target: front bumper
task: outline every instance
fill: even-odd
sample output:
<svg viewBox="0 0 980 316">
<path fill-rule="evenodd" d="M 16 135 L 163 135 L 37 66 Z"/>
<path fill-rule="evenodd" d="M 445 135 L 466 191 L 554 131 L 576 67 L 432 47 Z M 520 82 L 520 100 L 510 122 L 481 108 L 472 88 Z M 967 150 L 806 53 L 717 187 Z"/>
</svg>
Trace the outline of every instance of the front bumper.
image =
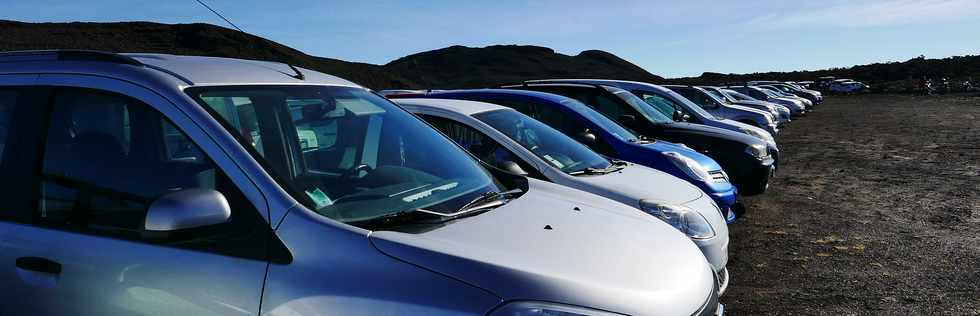
<svg viewBox="0 0 980 316">
<path fill-rule="evenodd" d="M 743 195 L 757 195 L 765 192 L 768 187 L 769 179 L 775 174 L 776 166 L 776 158 L 771 154 L 769 157 L 763 160 L 752 158 L 753 162 L 746 162 L 741 164 L 740 168 L 734 168 L 732 175 L 732 181 Z"/>
<path fill-rule="evenodd" d="M 702 252 L 705 258 L 711 266 L 713 271 L 718 274 L 726 269 L 728 260 L 728 251 L 730 240 L 728 228 L 723 216 L 716 214 L 721 212 L 708 197 L 702 196 L 701 198 L 685 203 L 686 206 L 703 214 L 705 218 L 710 224 L 716 232 L 715 237 L 704 239 L 691 239 Z"/>
</svg>

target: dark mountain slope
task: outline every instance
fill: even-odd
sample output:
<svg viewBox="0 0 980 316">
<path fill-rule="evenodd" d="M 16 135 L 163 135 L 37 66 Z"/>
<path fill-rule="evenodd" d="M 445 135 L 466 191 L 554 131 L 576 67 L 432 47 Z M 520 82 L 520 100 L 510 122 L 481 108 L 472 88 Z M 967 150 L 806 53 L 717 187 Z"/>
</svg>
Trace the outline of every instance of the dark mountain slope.
<svg viewBox="0 0 980 316">
<path fill-rule="evenodd" d="M 595 50 L 585 51 L 575 56 L 559 54 L 549 48 L 533 46 L 499 45 L 482 48 L 475 48 L 456 46 L 410 55 L 394 61 L 384 66 L 386 70 L 412 79 L 424 86 L 435 88 L 454 88 L 483 87 L 532 79 L 555 78 L 610 78 L 645 81 L 660 81 L 664 79 L 648 72 L 637 66 L 609 53 Z"/>
</svg>

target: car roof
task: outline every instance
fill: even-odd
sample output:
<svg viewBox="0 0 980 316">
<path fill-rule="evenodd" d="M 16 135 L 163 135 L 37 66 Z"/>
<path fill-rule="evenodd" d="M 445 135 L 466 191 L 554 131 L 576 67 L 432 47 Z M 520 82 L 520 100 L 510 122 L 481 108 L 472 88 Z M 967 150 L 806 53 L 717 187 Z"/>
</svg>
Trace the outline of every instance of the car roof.
<svg viewBox="0 0 980 316">
<path fill-rule="evenodd" d="M 287 64 L 274 62 L 217 57 L 135 53 L 117 53 L 98 51 L 70 50 L 41 50 L 41 51 L 0 52 L 0 73 L 66 73 L 103 75 L 141 81 L 169 82 L 170 84 L 188 86 L 205 85 L 258 84 L 316 84 L 360 87 L 356 84 L 347 80 L 308 69 L 294 68 Z"/>
<path fill-rule="evenodd" d="M 450 96 L 453 94 L 475 94 L 490 95 L 511 96 L 515 96 L 540 99 L 557 103 L 561 103 L 570 100 L 574 101 L 574 99 L 559 95 L 550 93 L 528 90 L 497 88 L 492 88 L 488 89 L 473 89 L 453 90 L 438 92 L 433 92 L 426 95 L 445 95 Z"/>
<path fill-rule="evenodd" d="M 424 108 L 440 109 L 454 112 L 470 116 L 475 114 L 497 110 L 509 110 L 510 108 L 490 103 L 475 101 L 451 99 L 417 98 L 402 98 L 391 100 L 401 105 L 410 105 L 415 107 Z"/>
<path fill-rule="evenodd" d="M 188 79 L 195 85 L 209 85 L 247 83 L 251 84 L 258 83 L 309 83 L 346 86 L 356 86 L 358 85 L 345 79 L 308 69 L 296 68 L 303 75 L 302 80 L 292 77 L 298 74 L 286 64 L 275 62 L 240 59 L 217 57 L 191 56 L 160 54 L 121 54 L 133 58 L 145 64 L 166 70 Z"/>
</svg>

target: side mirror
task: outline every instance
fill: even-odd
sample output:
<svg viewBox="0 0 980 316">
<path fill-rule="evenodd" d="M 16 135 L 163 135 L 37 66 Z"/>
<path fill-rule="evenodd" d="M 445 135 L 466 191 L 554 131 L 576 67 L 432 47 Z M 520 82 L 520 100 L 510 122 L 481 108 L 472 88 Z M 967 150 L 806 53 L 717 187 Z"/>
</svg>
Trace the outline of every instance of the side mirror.
<svg viewBox="0 0 980 316">
<path fill-rule="evenodd" d="M 529 173 L 523 169 L 520 165 L 513 161 L 509 160 L 499 160 L 496 164 L 499 168 L 513 174 L 523 176 L 527 176 Z"/>
<path fill-rule="evenodd" d="M 673 120 L 679 122 L 688 122 L 690 118 L 690 116 L 678 110 L 673 113 Z"/>
<path fill-rule="evenodd" d="M 586 145 L 591 147 L 592 146 L 596 143 L 597 139 L 597 137 L 592 133 L 588 130 L 586 130 L 576 135 L 577 140 L 582 143 Z"/>
<path fill-rule="evenodd" d="M 150 206 L 145 217 L 144 228 L 144 236 L 153 239 L 166 239 L 172 233 L 190 229 L 227 223 L 231 220 L 231 210 L 228 201 L 221 193 L 214 190 L 194 188 L 182 190 L 167 194 L 154 201 Z"/>
</svg>

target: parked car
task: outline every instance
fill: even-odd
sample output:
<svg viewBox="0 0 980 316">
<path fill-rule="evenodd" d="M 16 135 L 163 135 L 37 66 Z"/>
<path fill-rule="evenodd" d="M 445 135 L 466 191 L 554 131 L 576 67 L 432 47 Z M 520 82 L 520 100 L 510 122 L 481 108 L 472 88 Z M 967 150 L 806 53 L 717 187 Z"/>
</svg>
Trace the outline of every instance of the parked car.
<svg viewBox="0 0 980 316">
<path fill-rule="evenodd" d="M 729 119 L 717 117 L 713 115 L 687 99 L 673 91 L 664 87 L 648 83 L 631 81 L 596 79 L 553 79 L 546 82 L 592 84 L 612 86 L 629 91 L 666 116 L 671 117 L 676 122 L 682 122 L 705 125 L 742 133 L 765 140 L 774 151 L 778 151 L 774 137 L 765 130 L 748 124 Z M 741 115 L 735 118 L 743 118 Z M 535 81 L 542 83 L 546 81 Z"/>
<path fill-rule="evenodd" d="M 808 111 L 804 103 L 796 99 L 784 98 L 777 95 L 768 90 L 757 87 L 749 86 L 728 86 L 727 89 L 740 93 L 742 95 L 732 95 L 742 100 L 744 96 L 748 96 L 754 100 L 763 101 L 779 104 L 788 107 L 794 116 L 802 116 Z"/>
<path fill-rule="evenodd" d="M 846 94 L 853 93 L 857 93 L 869 90 L 871 87 L 863 83 L 857 82 L 850 79 L 838 79 L 831 82 L 828 88 L 829 91 L 836 93 L 841 93 Z"/>
<path fill-rule="evenodd" d="M 806 109 L 812 110 L 815 104 L 815 103 L 805 98 L 789 93 L 785 92 L 778 88 L 774 86 L 770 85 L 758 85 L 759 88 L 765 89 L 776 95 L 780 97 L 797 100 L 803 103 Z"/>
<path fill-rule="evenodd" d="M 529 81 L 522 84 L 504 87 L 553 93 L 569 97 L 579 101 L 620 124 L 650 138 L 683 144 L 717 161 L 731 177 L 739 192 L 745 195 L 754 195 L 763 193 L 768 187 L 769 179 L 775 171 L 778 152 L 763 140 L 743 134 L 703 125 L 675 122 L 670 118 L 651 108 L 646 102 L 625 90 L 610 86 L 539 82 Z M 769 118 L 769 130 L 775 131 L 774 122 Z"/>
<path fill-rule="evenodd" d="M 744 207 L 737 200 L 738 190 L 731 183 L 728 175 L 716 161 L 685 146 L 668 142 L 645 138 L 618 124 L 577 100 L 554 94 L 523 90 L 501 89 L 478 89 L 474 90 L 459 90 L 408 97 L 468 100 L 486 102 L 512 108 L 543 123 L 584 144 L 594 151 L 610 158 L 628 161 L 662 171 L 691 183 L 707 193 L 730 219 L 744 212 Z"/>
<path fill-rule="evenodd" d="M 746 107 L 767 112 L 773 116 L 779 126 L 786 123 L 790 122 L 792 112 L 784 106 L 764 101 L 744 101 L 736 99 L 730 96 L 719 87 L 709 86 L 699 86 L 703 89 L 715 99 L 726 105 L 730 105 Z"/>
<path fill-rule="evenodd" d="M 531 175 L 543 180 L 599 195 L 636 208 L 670 224 L 689 237 L 700 248 L 718 276 L 721 294 L 727 287 L 728 231 L 725 216 L 713 201 L 699 189 L 681 179 L 651 168 L 619 160 L 611 160 L 594 152 L 584 145 L 552 128 L 512 109 L 484 102 L 440 99 L 397 99 L 396 103 L 427 121 L 484 162 L 518 174 Z M 638 182 L 650 185 L 637 186 Z"/>
<path fill-rule="evenodd" d="M 693 86 L 671 85 L 663 86 L 674 91 L 716 116 L 734 120 L 762 128 L 774 136 L 778 134 L 778 123 L 776 119 L 768 109 L 764 110 L 754 109 L 749 107 L 726 103 L 712 95 L 705 89 Z"/>
<path fill-rule="evenodd" d="M 803 88 L 803 87 L 791 82 L 767 81 L 751 81 L 747 83 L 747 85 L 756 86 L 768 86 L 776 88 L 784 93 L 794 95 L 808 100 L 814 104 L 817 104 L 823 101 L 822 95 L 819 91 L 811 90 Z"/>
<path fill-rule="evenodd" d="M 12 118 L 1 158 L 0 177 L 17 181 L 0 181 L 0 261 L 8 264 L 0 270 L 0 315 L 126 314 L 249 315 L 339 314 L 496 315 L 560 314 L 711 315 L 719 310 L 716 276 L 697 246 L 671 226 L 623 204 L 563 186 L 518 176 L 482 164 L 453 142 L 395 104 L 347 80 L 279 63 L 207 57 L 74 51 L 13 52 L 0 55 L 0 115 Z"/>
</svg>

